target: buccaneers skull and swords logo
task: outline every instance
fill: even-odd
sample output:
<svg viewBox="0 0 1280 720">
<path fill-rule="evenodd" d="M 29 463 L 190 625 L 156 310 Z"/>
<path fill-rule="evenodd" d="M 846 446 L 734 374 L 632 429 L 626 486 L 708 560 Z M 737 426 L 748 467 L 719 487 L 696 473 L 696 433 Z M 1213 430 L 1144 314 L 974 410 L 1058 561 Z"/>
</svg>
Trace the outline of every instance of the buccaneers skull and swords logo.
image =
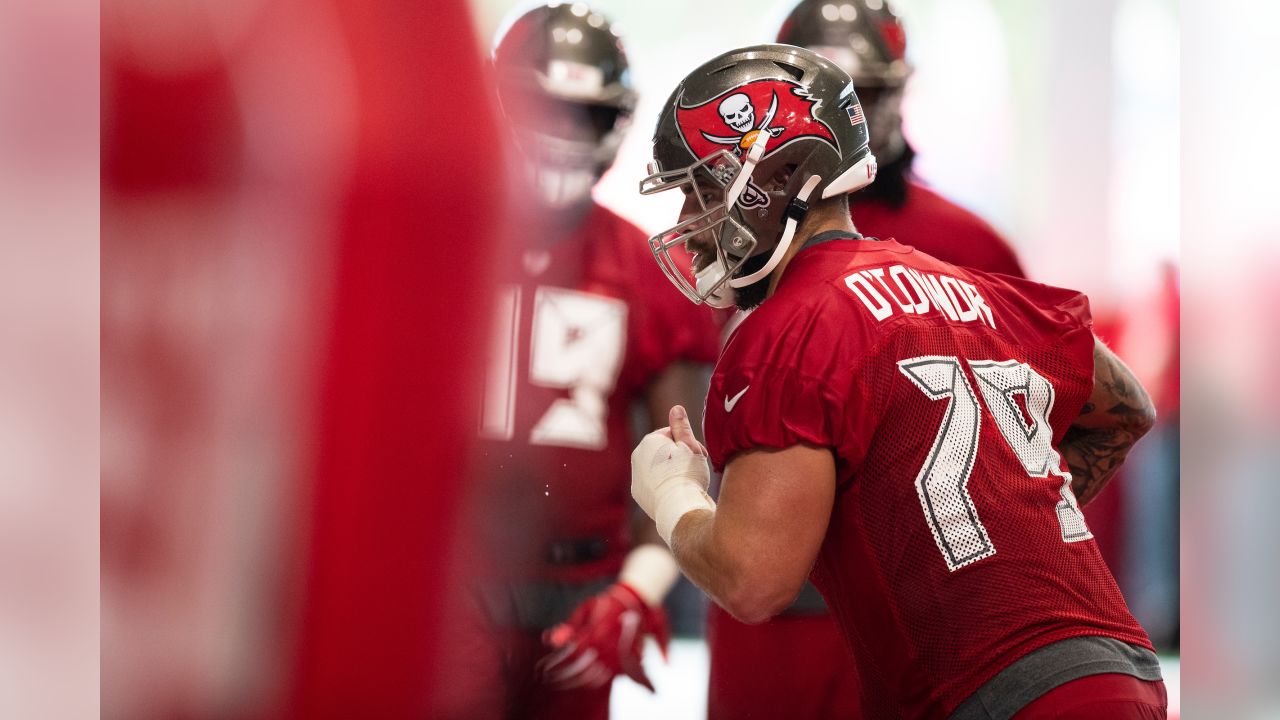
<svg viewBox="0 0 1280 720">
<path fill-rule="evenodd" d="M 677 101 L 676 118 L 680 133 L 690 151 L 700 159 L 728 148 L 741 161 L 761 133 L 768 133 L 767 157 L 789 143 L 806 139 L 824 142 L 838 149 L 833 131 L 813 113 L 819 101 L 809 95 L 807 88 L 794 81 L 781 79 L 762 79 L 739 85 L 705 102 L 689 107 Z M 753 182 L 749 181 L 738 201 L 742 207 L 766 207 L 769 203 L 768 196 Z"/>
</svg>

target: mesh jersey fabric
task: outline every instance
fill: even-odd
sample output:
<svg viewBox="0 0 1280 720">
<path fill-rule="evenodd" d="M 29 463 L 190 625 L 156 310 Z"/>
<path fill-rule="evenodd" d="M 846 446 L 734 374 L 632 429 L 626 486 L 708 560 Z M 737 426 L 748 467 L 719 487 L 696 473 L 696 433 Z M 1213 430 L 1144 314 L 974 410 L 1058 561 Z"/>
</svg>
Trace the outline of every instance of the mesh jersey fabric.
<svg viewBox="0 0 1280 720">
<path fill-rule="evenodd" d="M 1149 639 L 1132 618 L 1079 513 L 1063 494 L 1065 465 L 1060 458 L 1029 471 L 1022 457 L 1035 443 L 1056 445 L 1092 389 L 1093 341 L 1087 298 L 1073 291 L 953 266 L 893 241 L 834 240 L 803 250 L 788 266 L 775 294 L 744 320 L 728 341 L 711 380 L 704 426 L 707 447 L 717 470 L 742 451 L 804 443 L 831 448 L 836 458 L 837 494 L 827 533 L 811 577 L 828 602 L 854 655 L 862 678 L 864 713 L 869 717 L 943 718 L 986 680 L 1029 651 L 1068 637 L 1097 634 L 1150 648 Z M 1020 373 L 1026 387 L 989 387 Z"/>
<path fill-rule="evenodd" d="M 861 192 L 849 196 L 852 220 L 860 232 L 873 237 L 894 237 L 946 262 L 985 271 L 1024 277 L 1023 270 L 1010 244 L 986 221 L 916 181 L 907 180 L 903 204 L 895 205 Z M 757 625 L 745 625 L 712 606 L 711 617 L 727 630 L 716 637 L 719 642 L 710 645 L 713 677 L 719 665 L 738 669 L 776 656 L 804 653 L 804 642 L 811 642 L 816 633 L 783 633 L 771 628 L 776 620 Z M 851 661 L 804 667 L 788 674 L 792 691 L 811 690 L 819 698 L 833 685 L 849 695 L 832 694 L 828 705 L 805 705 L 806 713 L 792 713 L 797 717 L 827 717 L 838 710 L 841 717 L 860 717 L 856 711 L 850 716 L 847 708 L 856 704 L 857 670 Z M 709 707 L 750 707 L 752 702 L 771 699 L 777 693 L 768 684 L 713 682 L 709 688 Z M 830 626 L 836 644 L 845 652 L 833 621 L 825 620 L 825 603 L 821 608 L 824 618 L 809 618 L 815 625 Z M 788 614 L 800 613 L 808 616 L 817 611 L 813 606 L 793 604 Z M 1099 505 L 1107 505 L 1105 500 L 1088 508 L 1094 518 Z M 817 590 L 807 587 L 802 596 Z M 719 674 L 728 679 L 728 670 Z"/>
</svg>

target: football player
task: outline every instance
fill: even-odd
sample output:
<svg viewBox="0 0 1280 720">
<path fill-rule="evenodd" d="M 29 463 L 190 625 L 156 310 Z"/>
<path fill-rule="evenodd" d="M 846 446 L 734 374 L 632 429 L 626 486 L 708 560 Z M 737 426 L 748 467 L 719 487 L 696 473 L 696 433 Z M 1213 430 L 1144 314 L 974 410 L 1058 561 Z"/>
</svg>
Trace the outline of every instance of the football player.
<svg viewBox="0 0 1280 720">
<path fill-rule="evenodd" d="M 871 151 L 879 165 L 876 183 L 848 199 L 856 226 L 872 236 L 898 235 L 916 248 L 953 264 L 1022 277 L 1024 273 L 1013 249 L 986 221 L 932 191 L 913 174 L 914 150 L 903 134 L 902 102 L 906 83 L 913 69 L 906 58 L 907 39 L 900 19 L 886 0 L 842 0 L 839 4 L 821 0 L 803 0 L 792 10 L 778 31 L 777 42 L 809 48 L 831 60 L 852 76 L 870 132 Z"/>
<path fill-rule="evenodd" d="M 808 576 L 820 590 L 857 662 L 866 718 L 1164 718 L 1166 693 L 1151 642 L 1129 612 L 1079 510 L 1099 492 L 1155 418 L 1150 399 L 1131 373 L 1092 333 L 1087 298 L 1076 292 L 949 264 L 903 243 L 859 235 L 850 218 L 846 195 L 873 182 L 876 166 L 861 105 L 849 76 L 829 60 L 793 45 L 760 45 L 722 54 L 687 75 L 664 106 L 655 131 L 653 172 L 641 185 L 642 194 L 678 188 L 687 195 L 679 224 L 649 240 L 665 265 L 665 251 L 683 244 L 696 253 L 697 284 L 672 271 L 675 285 L 695 303 L 733 301 L 740 309 L 756 308 L 731 335 L 715 367 L 704 418 L 705 447 L 694 437 L 686 409 L 673 406 L 668 427 L 647 435 L 632 454 L 632 491 L 689 577 L 739 620 L 757 624 L 788 608 Z M 718 502 L 707 496 L 708 460 L 722 475 Z"/>
<path fill-rule="evenodd" d="M 852 77 L 870 133 L 870 149 L 879 164 L 876 182 L 848 198 L 853 220 L 860 231 L 874 237 L 894 237 L 948 263 L 1022 277 L 1022 268 L 1012 248 L 988 223 L 925 186 L 912 173 L 915 152 L 903 134 L 901 109 L 905 85 L 913 70 L 906 58 L 906 37 L 901 21 L 887 2 L 871 0 L 804 0 L 792 9 L 777 34 L 778 43 L 807 47 L 834 62 Z M 739 622 L 713 603 L 708 610 L 708 639 L 711 661 L 708 707 L 709 720 L 739 718 L 750 712 L 795 718 L 857 717 L 857 675 L 834 622 L 815 587 L 807 583 L 794 604 L 771 622 L 749 626 Z M 788 658 L 781 668 L 767 660 Z"/>
<path fill-rule="evenodd" d="M 665 650 L 668 629 L 661 603 L 679 575 L 675 562 L 648 519 L 636 512 L 628 494 L 633 405 L 646 409 L 646 430 L 663 425 L 672 402 L 700 402 L 717 350 L 717 330 L 708 309 L 688 323 L 683 301 L 673 295 L 645 244 L 645 234 L 592 200 L 591 188 L 613 162 L 636 100 L 622 43 L 605 17 L 581 4 L 556 4 L 530 9 L 511 22 L 494 47 L 494 64 L 502 108 L 511 125 L 520 244 L 497 298 L 493 345 L 480 429 L 482 439 L 477 474 L 500 492 L 490 540 L 503 558 L 501 582 L 488 582 L 480 594 L 490 627 L 482 643 L 473 636 L 458 642 L 473 655 L 458 662 L 501 664 L 506 717 L 607 718 L 612 680 L 622 673 L 653 690 L 640 662 L 644 640 L 654 636 Z M 476 703 L 459 701 L 459 715 L 477 717 Z M 492 684 L 477 691 L 498 696 Z M 688 273 L 688 256 L 678 261 Z"/>
</svg>

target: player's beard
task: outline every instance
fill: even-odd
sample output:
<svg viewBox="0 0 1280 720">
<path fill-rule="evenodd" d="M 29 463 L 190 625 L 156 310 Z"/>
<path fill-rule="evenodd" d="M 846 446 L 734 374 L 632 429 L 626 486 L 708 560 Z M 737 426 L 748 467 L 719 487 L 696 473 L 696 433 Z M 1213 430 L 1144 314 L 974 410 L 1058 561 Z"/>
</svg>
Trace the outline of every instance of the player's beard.
<svg viewBox="0 0 1280 720">
<path fill-rule="evenodd" d="M 766 299 L 772 274 L 771 274 L 751 284 L 751 285 L 735 289 L 735 304 L 738 309 L 744 311 L 753 309 L 759 305 Z M 735 274 L 736 277 L 743 277 L 755 272 L 764 266 L 772 254 L 765 252 L 747 259 Z"/>
</svg>

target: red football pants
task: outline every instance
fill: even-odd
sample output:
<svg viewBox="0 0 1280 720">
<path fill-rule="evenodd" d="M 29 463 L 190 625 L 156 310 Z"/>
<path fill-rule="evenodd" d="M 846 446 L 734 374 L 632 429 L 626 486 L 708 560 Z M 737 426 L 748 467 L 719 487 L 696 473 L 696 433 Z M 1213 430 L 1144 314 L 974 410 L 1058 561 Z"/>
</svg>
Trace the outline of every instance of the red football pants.
<svg viewBox="0 0 1280 720">
<path fill-rule="evenodd" d="M 760 625 L 747 625 L 738 621 L 712 602 L 708 618 L 707 637 L 710 654 L 710 680 L 708 696 L 708 720 L 774 719 L 811 720 L 834 718 L 857 720 L 862 717 L 859 706 L 859 684 L 854 662 L 833 619 L 826 615 L 804 615 L 780 616 Z"/>
<path fill-rule="evenodd" d="M 1103 718 L 1110 720 L 1167 720 L 1167 689 L 1162 681 L 1146 681 L 1124 674 L 1101 674 L 1080 678 L 1057 687 L 1038 698 L 1016 714 L 1014 720 L 1095 720 Z"/>
</svg>

